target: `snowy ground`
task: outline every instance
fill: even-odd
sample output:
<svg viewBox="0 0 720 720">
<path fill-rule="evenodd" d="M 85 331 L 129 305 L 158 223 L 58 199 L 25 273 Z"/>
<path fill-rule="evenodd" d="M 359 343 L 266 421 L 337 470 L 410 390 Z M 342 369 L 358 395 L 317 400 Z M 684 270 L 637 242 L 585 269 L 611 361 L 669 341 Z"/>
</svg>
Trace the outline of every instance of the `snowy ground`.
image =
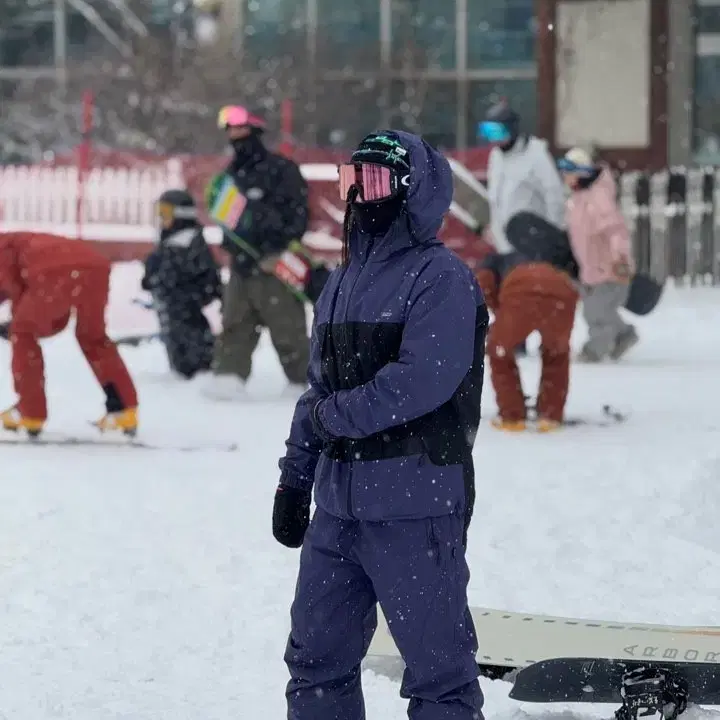
<svg viewBox="0 0 720 720">
<path fill-rule="evenodd" d="M 141 391 L 143 434 L 151 442 L 216 446 L 223 441 L 239 443 L 239 453 L 143 451 L 126 448 L 0 448 L 0 589 L 4 602 L 0 641 L 0 718 L 96 720 L 218 720 L 285 717 L 283 654 L 298 554 L 274 544 L 270 531 L 271 504 L 293 403 L 282 395 L 283 382 L 277 361 L 264 337 L 247 403 L 228 405 L 201 400 L 196 383 L 180 384 L 166 377 L 163 350 L 155 344 L 124 351 Z M 470 533 L 471 601 L 474 605 L 607 619 L 720 625 L 717 516 L 720 512 L 720 379 L 719 289 L 670 290 L 657 313 L 637 323 L 643 341 L 621 366 L 574 367 L 569 412 L 573 415 L 598 415 L 605 402 L 632 413 L 626 425 L 609 428 L 577 428 L 552 436 L 500 435 L 484 424 L 476 441 L 477 507 Z M 68 333 L 45 342 L 53 430 L 83 433 L 102 410 L 102 396 Z M 550 707 L 515 703 L 507 698 L 508 684 L 485 682 L 487 720 L 534 717 L 553 711 L 556 717 L 610 716 L 611 706 Z M 137 292 L 138 266 L 116 270 L 110 319 L 114 334 L 154 327 L 152 316 L 127 302 Z M 392 680 L 365 671 L 369 720 L 400 720 L 406 711 Z M 0 406 L 12 403 L 7 344 L 0 345 Z M 522 363 L 529 390 L 536 379 L 535 358 Z M 494 414 L 494 400 L 488 383 L 484 416 Z M 581 344 L 585 330 L 579 321 L 574 344 Z"/>
</svg>

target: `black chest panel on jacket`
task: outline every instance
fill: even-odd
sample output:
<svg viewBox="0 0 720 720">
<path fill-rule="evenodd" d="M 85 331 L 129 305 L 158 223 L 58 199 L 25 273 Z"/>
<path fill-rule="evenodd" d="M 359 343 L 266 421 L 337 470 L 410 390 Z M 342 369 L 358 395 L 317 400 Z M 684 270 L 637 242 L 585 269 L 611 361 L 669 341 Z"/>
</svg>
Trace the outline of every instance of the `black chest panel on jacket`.
<svg viewBox="0 0 720 720">
<path fill-rule="evenodd" d="M 389 363 L 398 361 L 404 324 L 398 323 L 344 322 L 346 323 L 324 324 L 319 330 L 323 339 L 321 366 L 324 380 L 333 391 L 352 389 L 372 380 L 380 369 Z"/>
<path fill-rule="evenodd" d="M 470 394 L 469 403 L 463 401 L 463 388 L 477 386 L 478 369 L 475 362 L 465 379 L 452 398 L 435 410 L 423 416 L 387 429 L 366 438 L 358 439 L 341 439 L 324 450 L 331 458 L 341 461 L 359 460 L 363 461 L 426 454 L 435 465 L 449 465 L 464 462 L 471 451 L 479 417 L 479 393 L 482 387 L 482 379 L 486 321 L 481 334 L 479 390 Z M 322 382 L 332 392 L 352 389 L 372 381 L 383 367 L 399 360 L 404 323 L 377 323 L 348 322 L 322 325 L 317 328 L 321 351 Z M 469 408 L 472 417 L 462 417 Z M 477 399 L 477 409 L 470 407 Z"/>
</svg>

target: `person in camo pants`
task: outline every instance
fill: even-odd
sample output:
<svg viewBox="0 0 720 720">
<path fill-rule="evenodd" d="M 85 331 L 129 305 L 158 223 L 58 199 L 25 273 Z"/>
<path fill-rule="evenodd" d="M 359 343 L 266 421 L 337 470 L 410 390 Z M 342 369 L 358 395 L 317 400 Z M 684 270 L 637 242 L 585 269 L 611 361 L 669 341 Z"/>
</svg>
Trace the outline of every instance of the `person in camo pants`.
<svg viewBox="0 0 720 720">
<path fill-rule="evenodd" d="M 251 374 L 252 356 L 260 338 L 262 328 L 267 328 L 293 395 L 301 393 L 306 385 L 306 375 L 309 358 L 309 342 L 305 306 L 270 270 L 279 256 L 293 243 L 301 240 L 308 226 L 308 187 L 297 164 L 267 149 L 263 143 L 264 121 L 241 106 L 226 106 L 219 111 L 218 124 L 226 133 L 234 154 L 226 171 L 247 201 L 247 206 L 240 219 L 241 226 L 234 229 L 253 250 L 252 256 L 224 233 L 222 246 L 232 257 L 230 278 L 224 289 L 222 309 L 222 331 L 217 339 L 211 375 L 205 381 L 204 393 L 213 399 L 228 400 L 243 396 L 245 383 Z"/>
<path fill-rule="evenodd" d="M 565 182 L 572 192 L 567 204 L 566 218 L 571 248 L 580 268 L 580 292 L 583 302 L 584 317 L 588 326 L 589 337 L 577 359 L 581 362 L 596 363 L 608 358 L 619 360 L 639 339 L 634 327 L 625 322 L 619 311 L 627 300 L 630 282 L 634 269 L 629 231 L 616 201 L 616 184 L 608 167 L 595 163 L 589 153 L 580 148 L 573 148 L 557 164 Z"/>
</svg>

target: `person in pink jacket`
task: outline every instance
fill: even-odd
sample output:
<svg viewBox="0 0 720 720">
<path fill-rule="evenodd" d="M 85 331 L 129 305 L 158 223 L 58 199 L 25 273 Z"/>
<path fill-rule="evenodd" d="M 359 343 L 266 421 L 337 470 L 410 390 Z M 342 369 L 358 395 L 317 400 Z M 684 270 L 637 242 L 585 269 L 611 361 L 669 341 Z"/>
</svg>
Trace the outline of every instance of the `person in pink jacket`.
<svg viewBox="0 0 720 720">
<path fill-rule="evenodd" d="M 615 181 L 608 167 L 594 162 L 589 153 L 580 148 L 572 148 L 557 164 L 566 185 L 572 192 L 566 206 L 566 222 L 571 247 L 580 269 L 580 291 L 583 302 L 583 312 L 588 327 L 589 337 L 577 359 L 582 362 L 600 362 L 606 358 L 618 359 L 639 341 L 635 328 L 624 321 L 619 311 L 626 302 L 634 269 L 629 231 L 617 203 Z"/>
</svg>

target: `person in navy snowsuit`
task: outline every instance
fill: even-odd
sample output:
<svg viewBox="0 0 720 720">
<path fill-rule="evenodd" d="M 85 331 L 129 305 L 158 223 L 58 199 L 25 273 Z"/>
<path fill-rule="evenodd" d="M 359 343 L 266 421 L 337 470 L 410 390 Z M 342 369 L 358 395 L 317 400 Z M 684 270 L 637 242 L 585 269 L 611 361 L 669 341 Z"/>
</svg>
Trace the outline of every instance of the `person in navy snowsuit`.
<svg viewBox="0 0 720 720">
<path fill-rule="evenodd" d="M 340 192 L 347 203 L 344 262 L 331 275 L 315 307 L 307 390 L 296 405 L 274 502 L 273 535 L 282 545 L 302 548 L 285 661 L 292 676 L 286 691 L 289 720 L 365 720 L 359 668 L 376 628 L 378 601 L 406 666 L 401 688 L 411 720 L 482 720 L 483 701 L 475 658 L 478 646 L 467 600 L 468 569 L 464 551 L 474 500 L 474 472 L 471 452 L 479 423 L 488 314 L 481 291 L 470 269 L 436 237 L 452 199 L 453 181 L 448 161 L 419 137 L 397 130 L 367 136 L 340 171 Z M 310 523 L 310 499 L 313 486 L 317 508 Z"/>
</svg>

